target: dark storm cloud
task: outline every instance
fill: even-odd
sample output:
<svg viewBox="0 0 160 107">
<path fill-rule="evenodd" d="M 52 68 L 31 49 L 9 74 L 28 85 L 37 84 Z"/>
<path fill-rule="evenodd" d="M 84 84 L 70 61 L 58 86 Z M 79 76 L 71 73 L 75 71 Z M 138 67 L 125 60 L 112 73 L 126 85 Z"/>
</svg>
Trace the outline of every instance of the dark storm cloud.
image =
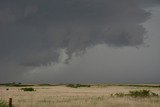
<svg viewBox="0 0 160 107">
<path fill-rule="evenodd" d="M 136 47 L 140 45 L 144 44 L 146 31 L 141 24 L 145 22 L 149 17 L 151 15 L 140 7 L 139 2 L 135 2 L 135 0 L 1 0 L 0 3 L 0 81 L 11 80 L 15 80 L 26 75 L 26 71 L 31 71 L 35 68 L 40 66 L 47 65 L 53 63 L 59 62 L 60 55 L 61 49 L 65 49 L 68 56 L 66 62 L 71 59 L 73 54 L 77 54 L 82 53 L 89 47 L 95 46 L 99 44 L 106 44 L 110 46 L 117 47 Z"/>
<path fill-rule="evenodd" d="M 65 48 L 70 60 L 73 53 L 77 53 L 83 51 L 85 51 L 87 47 L 94 46 L 98 44 L 105 43 L 111 46 L 121 47 L 126 46 L 137 46 L 143 44 L 145 37 L 144 38 L 145 29 L 140 25 L 148 19 L 149 13 L 137 6 L 134 0 L 26 0 L 1 0 L 0 3 L 0 57 L 1 61 L 6 61 L 11 60 L 21 65 L 34 66 L 38 66 L 47 64 L 51 62 L 57 62 L 59 55 L 59 50 Z"/>
<path fill-rule="evenodd" d="M 160 0 L 135 0 L 138 4 L 139 5 L 142 7 L 146 8 L 155 6 L 160 5 Z"/>
</svg>

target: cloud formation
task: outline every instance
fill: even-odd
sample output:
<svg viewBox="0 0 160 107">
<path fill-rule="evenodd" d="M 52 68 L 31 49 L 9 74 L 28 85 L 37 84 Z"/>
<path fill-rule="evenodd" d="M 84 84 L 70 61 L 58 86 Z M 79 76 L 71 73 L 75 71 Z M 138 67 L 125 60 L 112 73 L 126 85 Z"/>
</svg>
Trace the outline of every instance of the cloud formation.
<svg viewBox="0 0 160 107">
<path fill-rule="evenodd" d="M 146 21 L 149 15 L 148 13 L 136 5 L 133 0 L 69 0 L 41 0 L 27 1 L 23 0 L 19 1 L 14 1 L 11 0 L 7 1 L 1 1 L 0 6 L 0 45 L 1 51 L 0 49 L 1 59 L 5 58 L 9 56 L 18 63 L 23 65 L 32 66 L 37 66 L 45 64 L 52 62 L 58 61 L 59 51 L 61 49 L 65 49 L 70 59 L 73 53 L 77 53 L 85 50 L 89 47 L 104 43 L 111 46 L 121 47 L 126 46 L 137 46 L 143 44 L 145 38 L 144 36 L 145 30 L 141 24 Z"/>
<path fill-rule="evenodd" d="M 96 46 L 100 44 L 104 44 L 113 47 L 136 47 L 144 44 L 146 37 L 145 35 L 146 31 L 142 24 L 150 17 L 150 13 L 146 12 L 143 8 L 140 7 L 142 2 L 141 3 L 137 0 L 19 0 L 1 0 L 0 3 L 0 81 L 9 80 L 13 80 L 19 76 L 25 75 L 26 72 L 30 71 L 34 68 L 51 64 L 59 63 L 62 52 L 63 49 L 66 55 L 65 62 L 67 62 L 71 59 L 74 54 L 78 55 L 88 50 L 88 48 Z M 13 75 L 12 79 L 8 74 Z"/>
</svg>

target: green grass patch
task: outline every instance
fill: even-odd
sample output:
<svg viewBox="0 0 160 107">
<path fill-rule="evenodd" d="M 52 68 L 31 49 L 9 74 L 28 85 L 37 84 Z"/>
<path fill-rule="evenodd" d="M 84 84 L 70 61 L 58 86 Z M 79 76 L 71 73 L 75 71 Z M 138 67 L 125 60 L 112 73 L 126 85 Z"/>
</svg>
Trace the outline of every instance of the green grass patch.
<svg viewBox="0 0 160 107">
<path fill-rule="evenodd" d="M 7 103 L 1 100 L 0 101 L 0 107 L 8 107 Z"/>
</svg>

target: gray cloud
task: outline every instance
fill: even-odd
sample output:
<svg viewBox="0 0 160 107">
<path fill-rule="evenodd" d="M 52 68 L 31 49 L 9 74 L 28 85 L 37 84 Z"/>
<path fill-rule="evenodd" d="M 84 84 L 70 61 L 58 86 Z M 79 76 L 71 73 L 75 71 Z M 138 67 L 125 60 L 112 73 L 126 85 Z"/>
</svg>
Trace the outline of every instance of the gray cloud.
<svg viewBox="0 0 160 107">
<path fill-rule="evenodd" d="M 134 0 L 33 0 L 20 0 L 22 1 L 16 0 L 1 0 L 0 3 L 0 62 L 6 62 L 6 67 L 9 62 L 13 62 L 17 66 L 26 69 L 29 67 L 34 67 L 54 63 L 59 61 L 60 51 L 62 49 L 66 49 L 66 54 L 68 55 L 68 59 L 70 59 L 74 53 L 77 54 L 83 52 L 88 48 L 96 45 L 105 43 L 110 46 L 117 47 L 123 47 L 127 46 L 136 47 L 140 45 L 144 44 L 146 31 L 141 24 L 145 22 L 149 18 L 150 14 L 138 6 Z M 5 70 L 5 68 L 2 72 L 7 74 L 11 70 Z"/>
<path fill-rule="evenodd" d="M 144 8 L 152 7 L 160 5 L 160 1 L 158 0 L 135 0 L 138 4 L 139 5 Z"/>
</svg>

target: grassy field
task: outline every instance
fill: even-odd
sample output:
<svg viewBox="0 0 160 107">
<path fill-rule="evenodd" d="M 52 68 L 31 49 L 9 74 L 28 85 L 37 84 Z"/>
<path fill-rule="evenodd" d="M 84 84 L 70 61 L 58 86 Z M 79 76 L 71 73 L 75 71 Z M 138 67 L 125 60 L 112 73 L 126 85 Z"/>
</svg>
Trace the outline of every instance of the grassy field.
<svg viewBox="0 0 160 107">
<path fill-rule="evenodd" d="M 33 86 L 29 86 L 35 89 L 33 90 L 35 91 L 25 91 L 20 89 L 24 88 L 26 87 L 17 87 L 13 86 L 11 87 L 2 85 L 1 87 L 0 85 L 0 100 L 3 101 L 8 102 L 8 98 L 13 98 L 13 103 L 14 107 L 160 107 L 160 97 L 136 97 L 136 98 L 129 96 L 119 97 L 115 96 L 111 96 L 111 94 L 122 93 L 128 93 L 129 91 L 140 90 L 149 90 L 155 93 L 160 95 L 160 88 L 156 85 L 152 86 L 148 85 L 143 85 L 139 86 L 135 85 L 93 85 L 89 87 L 78 87 L 74 88 L 70 87 L 66 87 L 65 85 L 55 86 L 49 86 L 45 85 L 37 86 L 39 85 Z"/>
</svg>

